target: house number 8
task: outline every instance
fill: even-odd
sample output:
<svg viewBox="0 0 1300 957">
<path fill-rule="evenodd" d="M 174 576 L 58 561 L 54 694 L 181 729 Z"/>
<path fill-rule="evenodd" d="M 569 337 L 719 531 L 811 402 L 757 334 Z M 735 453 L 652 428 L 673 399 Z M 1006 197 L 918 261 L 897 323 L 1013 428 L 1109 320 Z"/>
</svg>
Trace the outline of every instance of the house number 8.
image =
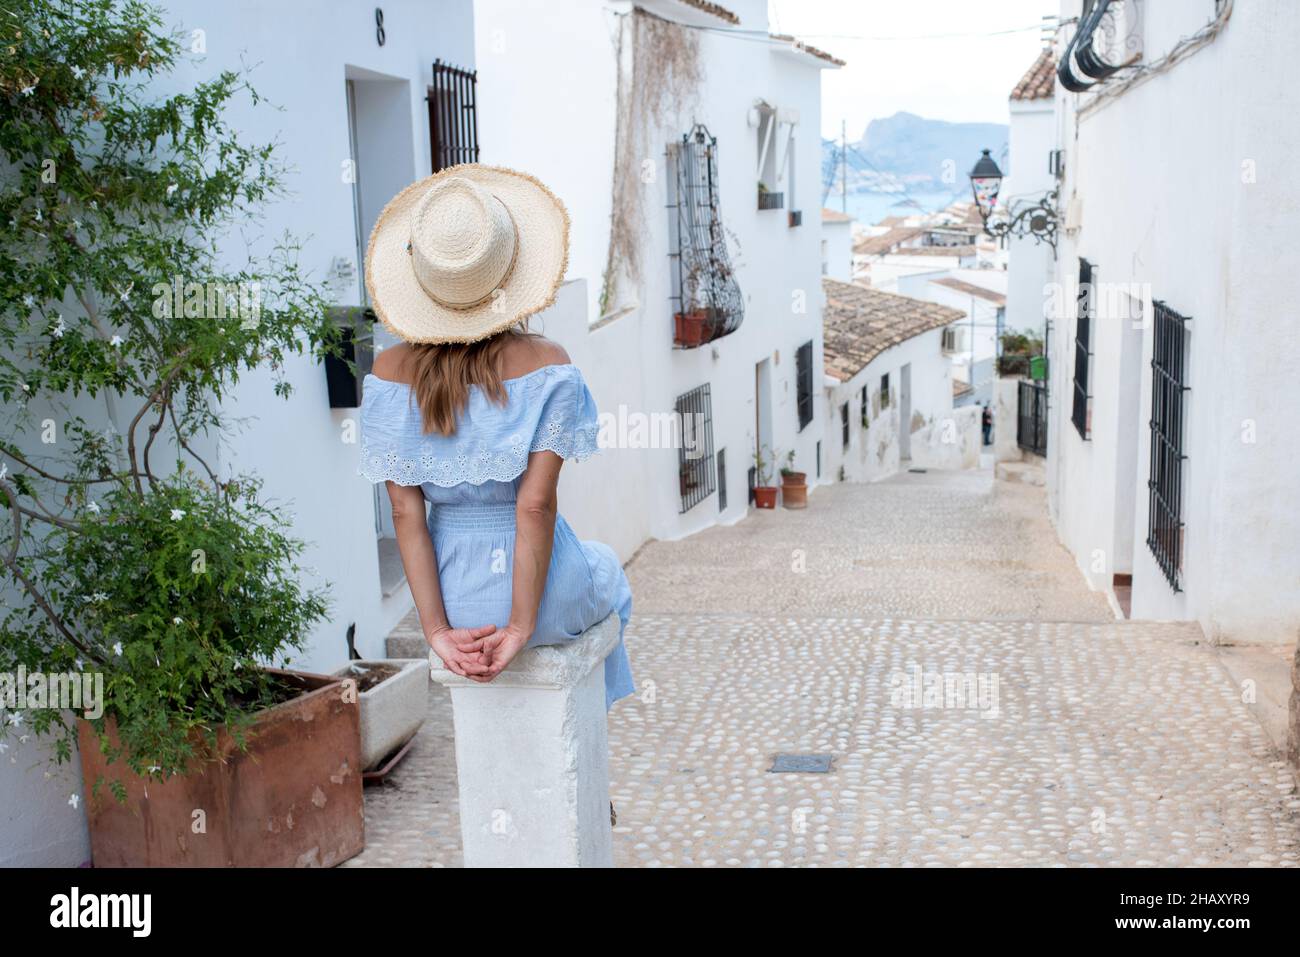
<svg viewBox="0 0 1300 957">
<path fill-rule="evenodd" d="M 382 9 L 377 7 L 375 11 L 376 37 L 378 45 L 382 47 L 385 43 L 386 37 L 384 26 L 384 17 Z"/>
</svg>

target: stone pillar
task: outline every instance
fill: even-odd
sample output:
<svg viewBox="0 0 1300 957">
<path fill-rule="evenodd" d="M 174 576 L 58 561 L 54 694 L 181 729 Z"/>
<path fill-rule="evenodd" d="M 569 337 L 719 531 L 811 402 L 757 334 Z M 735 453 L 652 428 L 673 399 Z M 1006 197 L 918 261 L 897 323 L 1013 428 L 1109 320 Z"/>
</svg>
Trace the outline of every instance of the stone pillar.
<svg viewBox="0 0 1300 957">
<path fill-rule="evenodd" d="M 478 683 L 447 671 L 436 656 L 430 653 L 431 679 L 451 689 L 464 865 L 468 867 L 607 867 L 613 866 L 608 785 L 608 752 L 603 661 L 619 640 L 619 619 L 613 614 L 569 644 L 525 649 L 492 683 Z"/>
<path fill-rule="evenodd" d="M 1025 458 L 1017 442 L 1018 399 L 1019 377 L 1003 376 L 994 379 L 992 407 L 994 414 L 994 440 L 992 448 L 996 463 L 1021 461 Z"/>
</svg>

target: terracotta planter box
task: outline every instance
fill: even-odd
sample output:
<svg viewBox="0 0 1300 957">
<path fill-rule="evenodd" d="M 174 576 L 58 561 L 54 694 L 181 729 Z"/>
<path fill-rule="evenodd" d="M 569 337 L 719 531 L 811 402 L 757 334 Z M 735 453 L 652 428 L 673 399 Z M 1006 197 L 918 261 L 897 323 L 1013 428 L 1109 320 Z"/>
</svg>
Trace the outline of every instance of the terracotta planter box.
<svg viewBox="0 0 1300 957">
<path fill-rule="evenodd" d="M 397 668 L 398 672 L 359 695 L 360 715 L 361 762 L 363 770 L 371 770 L 415 735 L 424 722 L 428 707 L 429 665 L 425 659 L 376 659 L 354 661 L 333 673 L 340 680 L 349 677 L 352 666 Z"/>
<path fill-rule="evenodd" d="M 344 700 L 342 681 L 328 676 L 268 669 L 301 685 L 305 694 L 260 713 L 249 733 L 248 751 L 240 752 L 223 730 L 218 739 L 222 761 L 206 763 L 190 774 L 159 782 L 135 776 L 120 761 L 108 766 L 89 723 L 80 721 L 79 742 L 93 863 L 97 867 L 332 867 L 357 854 L 365 847 L 358 706 Z M 119 803 L 104 786 L 97 798 L 90 795 L 99 775 L 120 779 L 126 788 L 126 803 Z M 109 734 L 116 744 L 115 730 L 110 723 Z"/>
<path fill-rule="evenodd" d="M 775 509 L 777 500 L 778 489 L 774 486 L 758 486 L 754 488 L 755 506 L 760 509 Z"/>
<path fill-rule="evenodd" d="M 786 509 L 802 509 L 807 507 L 807 484 L 786 482 L 782 487 L 782 503 Z"/>
</svg>

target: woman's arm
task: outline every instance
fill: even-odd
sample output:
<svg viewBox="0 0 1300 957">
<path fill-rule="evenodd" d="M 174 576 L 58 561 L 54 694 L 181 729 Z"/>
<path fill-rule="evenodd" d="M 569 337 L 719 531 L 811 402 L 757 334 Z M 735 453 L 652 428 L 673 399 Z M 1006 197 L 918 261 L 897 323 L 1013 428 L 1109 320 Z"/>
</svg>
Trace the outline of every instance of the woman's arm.
<svg viewBox="0 0 1300 957">
<path fill-rule="evenodd" d="M 525 645 L 535 629 L 538 611 L 544 591 L 553 547 L 557 508 L 557 483 L 563 459 L 552 451 L 532 452 L 517 493 L 511 612 L 506 627 L 487 638 L 483 645 L 488 680 L 500 673 Z"/>
<path fill-rule="evenodd" d="M 419 486 L 401 486 L 389 480 L 387 488 L 392 508 L 393 522 L 404 569 L 426 640 L 448 669 L 463 676 L 474 677 L 488 673 L 488 667 L 482 656 L 483 639 L 495 631 L 495 626 L 461 629 L 450 629 L 443 602 L 434 547 L 426 523 L 425 499 Z"/>
</svg>

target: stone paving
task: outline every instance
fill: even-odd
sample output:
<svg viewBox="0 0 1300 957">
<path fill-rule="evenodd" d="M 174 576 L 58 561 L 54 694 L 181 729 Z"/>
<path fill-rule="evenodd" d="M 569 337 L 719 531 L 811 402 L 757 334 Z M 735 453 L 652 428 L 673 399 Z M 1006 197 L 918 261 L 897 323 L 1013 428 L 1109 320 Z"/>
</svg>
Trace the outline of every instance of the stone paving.
<svg viewBox="0 0 1300 957">
<path fill-rule="evenodd" d="M 638 607 L 626 639 L 640 690 L 610 715 L 611 795 L 619 811 L 614 853 L 619 866 L 1067 866 L 1220 865 L 1297 866 L 1300 862 L 1300 801 L 1295 782 L 1195 624 L 1116 621 L 1054 540 L 1040 487 L 993 481 L 986 472 L 904 474 L 885 483 L 819 488 L 806 511 L 761 513 L 681 542 L 650 544 L 628 566 Z M 460 866 L 450 699 L 434 687 L 427 722 L 412 753 L 386 786 L 367 790 L 367 848 L 350 866 Z M 777 753 L 831 755 L 828 774 L 769 772 Z"/>
</svg>

